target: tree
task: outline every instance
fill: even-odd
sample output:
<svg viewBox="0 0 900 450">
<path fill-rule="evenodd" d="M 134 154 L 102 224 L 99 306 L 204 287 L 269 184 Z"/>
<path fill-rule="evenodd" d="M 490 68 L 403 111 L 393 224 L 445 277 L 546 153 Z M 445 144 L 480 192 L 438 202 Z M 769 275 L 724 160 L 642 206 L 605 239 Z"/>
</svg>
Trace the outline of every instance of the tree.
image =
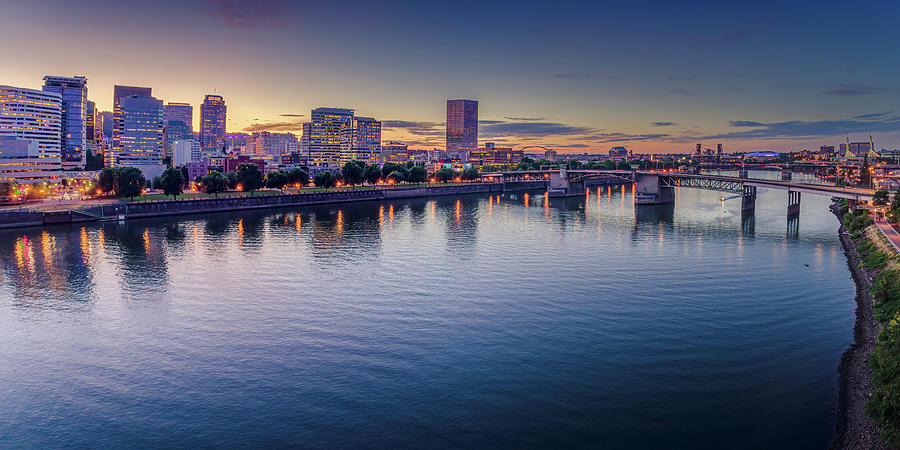
<svg viewBox="0 0 900 450">
<path fill-rule="evenodd" d="M 521 159 L 517 166 L 515 170 L 520 171 L 522 171 L 531 170 L 535 161 L 531 158 L 526 156 Z"/>
<path fill-rule="evenodd" d="M 163 158 L 163 164 L 168 167 L 172 167 L 172 158 L 169 156 L 167 156 Z"/>
<path fill-rule="evenodd" d="M 102 154 L 94 154 L 92 150 L 88 150 L 85 155 L 85 170 L 91 171 L 96 170 L 102 169 L 104 165 L 103 156 Z"/>
<path fill-rule="evenodd" d="M 365 163 L 355 160 L 351 160 L 344 164 L 341 171 L 344 184 L 353 185 L 361 184 L 364 180 Z"/>
<path fill-rule="evenodd" d="M 227 188 L 230 189 L 235 189 L 237 186 L 239 182 L 236 173 L 232 171 L 233 172 L 227 172 L 223 174 L 226 178 L 227 182 Z"/>
<path fill-rule="evenodd" d="M 151 185 L 152 189 L 161 189 L 161 178 L 160 176 L 156 176 L 152 178 L 152 181 Z"/>
<path fill-rule="evenodd" d="M 266 187 L 270 188 L 279 189 L 283 189 L 288 182 L 288 176 L 287 172 L 279 170 L 274 172 L 269 173 L 266 177 Z"/>
<path fill-rule="evenodd" d="M 104 193 L 108 193 L 114 191 L 116 183 L 117 171 L 115 168 L 109 167 L 105 167 L 100 171 L 98 181 L 98 186 Z"/>
<path fill-rule="evenodd" d="M 170 167 L 165 170 L 160 178 L 161 186 L 165 195 L 172 195 L 173 199 L 177 199 L 177 195 L 180 195 L 183 191 L 185 183 L 185 179 L 180 169 Z"/>
<path fill-rule="evenodd" d="M 216 197 L 219 192 L 226 192 L 228 185 L 228 180 L 226 176 L 217 171 L 213 171 L 203 177 L 201 183 L 202 187 L 206 193 L 213 193 Z"/>
<path fill-rule="evenodd" d="M 298 184 L 301 185 L 308 185 L 310 178 L 308 173 L 299 168 L 292 168 L 288 173 L 288 183 L 294 185 Z"/>
<path fill-rule="evenodd" d="M 182 165 L 180 168 L 184 182 L 184 187 L 186 188 L 189 183 L 189 172 L 186 166 Z"/>
<path fill-rule="evenodd" d="M 454 174 L 452 170 L 448 168 L 443 168 L 433 173 L 433 177 L 437 180 L 445 183 L 453 178 Z"/>
<path fill-rule="evenodd" d="M 474 168 L 469 168 L 471 169 L 466 169 L 462 174 L 462 179 L 467 180 L 473 180 L 478 179 L 480 175 L 478 170 Z"/>
<path fill-rule="evenodd" d="M 398 171 L 395 170 L 388 174 L 387 179 L 390 180 L 395 183 L 399 183 L 403 181 L 403 174 Z"/>
<path fill-rule="evenodd" d="M 381 171 L 382 175 L 382 178 L 387 179 L 392 172 L 398 172 L 400 176 L 398 181 L 406 180 L 408 174 L 408 170 L 405 165 L 398 164 L 392 163 L 385 163 L 382 167 Z"/>
<path fill-rule="evenodd" d="M 370 165 L 366 167 L 364 173 L 364 177 L 365 181 L 371 184 L 376 184 L 379 179 L 380 179 L 382 175 L 380 166 L 374 165 Z"/>
<path fill-rule="evenodd" d="M 242 190 L 252 192 L 263 186 L 263 174 L 256 164 L 243 163 L 238 166 L 236 173 L 237 180 L 242 187 Z"/>
<path fill-rule="evenodd" d="M 337 180 L 335 176 L 329 171 L 324 171 L 314 176 L 314 184 L 319 187 L 329 188 L 335 186 Z"/>
<path fill-rule="evenodd" d="M 427 177 L 427 173 L 425 167 L 416 165 L 410 169 L 409 174 L 406 181 L 417 183 L 421 183 L 426 181 Z"/>
<path fill-rule="evenodd" d="M 889 192 L 885 189 L 879 189 L 874 192 L 873 197 L 873 203 L 877 206 L 882 206 L 887 204 L 889 199 Z"/>
<path fill-rule="evenodd" d="M 116 170 L 117 172 L 115 187 L 116 195 L 120 197 L 129 197 L 133 199 L 136 196 L 141 194 L 146 184 L 145 178 L 139 169 L 132 167 L 121 167 Z"/>
</svg>

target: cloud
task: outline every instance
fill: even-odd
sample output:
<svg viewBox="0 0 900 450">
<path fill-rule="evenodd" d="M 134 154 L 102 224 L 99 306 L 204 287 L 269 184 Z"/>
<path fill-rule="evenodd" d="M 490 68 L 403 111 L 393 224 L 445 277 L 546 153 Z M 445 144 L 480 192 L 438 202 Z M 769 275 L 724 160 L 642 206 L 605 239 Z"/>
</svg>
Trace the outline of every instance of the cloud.
<svg viewBox="0 0 900 450">
<path fill-rule="evenodd" d="M 673 88 L 668 90 L 669 92 L 681 95 L 690 96 L 694 95 L 693 94 L 692 92 L 682 88 Z"/>
<path fill-rule="evenodd" d="M 239 29 L 252 29 L 281 24 L 291 15 L 287 8 L 287 0 L 205 0 L 204 13 L 209 16 L 221 18 L 228 27 Z"/>
<path fill-rule="evenodd" d="M 887 89 L 882 87 L 857 85 L 840 84 L 840 87 L 826 90 L 822 92 L 827 95 L 840 96 L 851 96 L 866 95 L 880 93 L 887 91 Z"/>
<path fill-rule="evenodd" d="M 244 128 L 243 131 L 248 133 L 265 131 L 274 132 L 298 132 L 302 131 L 302 125 L 298 122 L 266 122 L 264 123 L 255 123 Z"/>
<path fill-rule="evenodd" d="M 503 122 L 499 123 L 492 123 L 483 125 L 479 130 L 479 134 L 485 137 L 518 136 L 538 136 L 561 135 L 576 135 L 588 133 L 593 131 L 589 128 L 573 126 L 561 123 L 551 122 Z"/>
<path fill-rule="evenodd" d="M 730 126 L 735 127 L 759 127 L 766 125 L 760 122 L 750 121 L 736 120 L 738 121 L 729 121 Z"/>
<path fill-rule="evenodd" d="M 743 130 L 707 136 L 698 136 L 693 139 L 773 139 L 812 138 L 834 136 L 850 133 L 889 132 L 895 132 L 900 131 L 900 116 L 883 113 L 871 113 L 844 119 L 833 120 L 813 121 L 759 122 L 742 120 L 730 121 L 730 127 L 743 128 Z"/>
<path fill-rule="evenodd" d="M 543 117 L 530 118 L 528 117 L 505 117 L 505 119 L 513 121 L 540 121 L 546 119 Z"/>
<path fill-rule="evenodd" d="M 305 115 L 303 114 L 280 114 L 281 117 L 295 117 L 297 118 L 301 117 L 305 117 Z"/>
<path fill-rule="evenodd" d="M 667 138 L 671 135 L 663 133 L 641 134 L 633 134 L 618 132 L 609 132 L 607 133 L 598 133 L 590 136 L 587 138 L 604 143 L 630 141 L 653 140 Z"/>
<path fill-rule="evenodd" d="M 685 81 L 694 79 L 698 77 L 696 74 L 690 73 L 684 74 L 668 74 L 666 77 L 667 80 L 672 81 Z"/>
<path fill-rule="evenodd" d="M 574 80 L 575 79 L 584 78 L 588 79 L 592 78 L 592 74 L 582 73 L 556 73 L 552 75 L 554 78 Z"/>
<path fill-rule="evenodd" d="M 651 122 L 651 126 L 658 127 L 676 126 L 679 125 L 675 122 Z"/>
<path fill-rule="evenodd" d="M 498 120 L 479 120 L 479 125 L 490 125 L 502 123 L 506 123 L 504 121 Z"/>
<path fill-rule="evenodd" d="M 853 117 L 855 119 L 872 119 L 881 118 L 889 115 L 893 113 L 895 111 L 889 111 L 882 112 L 858 115 Z"/>
<path fill-rule="evenodd" d="M 393 129 L 398 129 L 403 130 L 409 133 L 421 136 L 436 136 L 444 134 L 443 123 L 423 121 L 388 120 L 387 120 L 382 121 L 382 128 Z"/>
</svg>

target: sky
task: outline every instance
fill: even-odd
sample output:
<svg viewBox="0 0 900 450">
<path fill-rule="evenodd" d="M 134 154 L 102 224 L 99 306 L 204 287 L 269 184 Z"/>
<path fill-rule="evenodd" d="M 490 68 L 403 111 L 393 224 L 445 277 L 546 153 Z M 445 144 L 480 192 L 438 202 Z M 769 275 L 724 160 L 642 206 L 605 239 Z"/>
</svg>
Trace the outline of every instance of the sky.
<svg viewBox="0 0 900 450">
<path fill-rule="evenodd" d="M 607 151 L 612 146 L 625 146 L 639 153 L 690 152 L 697 143 L 713 148 L 721 142 L 726 151 L 799 150 L 851 141 L 867 141 L 871 132 L 877 148 L 900 148 L 900 42 L 895 27 L 900 18 L 900 1 L 831 2 L 556 1 L 478 2 L 219 0 L 117 0 L 43 1 L 0 0 L 0 84 L 40 89 L 43 75 L 87 76 L 90 99 L 102 110 L 111 110 L 113 84 L 153 87 L 153 95 L 163 101 L 193 103 L 196 130 L 204 94 L 224 95 L 228 107 L 227 132 L 275 131 L 300 133 L 301 124 L 315 107 L 343 107 L 383 121 L 383 140 L 405 141 L 413 148 L 443 148 L 446 99 L 465 98 L 479 100 L 479 141 L 520 148 L 539 145 L 563 152 Z"/>
</svg>

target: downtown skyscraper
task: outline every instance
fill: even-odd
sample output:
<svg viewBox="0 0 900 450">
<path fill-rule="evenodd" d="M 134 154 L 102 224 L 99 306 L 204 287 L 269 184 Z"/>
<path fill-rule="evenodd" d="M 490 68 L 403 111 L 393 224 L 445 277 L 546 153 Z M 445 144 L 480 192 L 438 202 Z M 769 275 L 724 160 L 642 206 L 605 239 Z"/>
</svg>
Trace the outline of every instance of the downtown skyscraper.
<svg viewBox="0 0 900 450">
<path fill-rule="evenodd" d="M 147 178 L 162 173 L 164 117 L 163 101 L 150 96 L 129 96 L 120 98 L 118 107 L 121 121 L 120 147 L 116 156 L 116 165 L 139 167 Z"/>
<path fill-rule="evenodd" d="M 301 140 L 301 150 L 307 159 L 309 169 L 314 173 L 329 170 L 333 171 L 338 170 L 342 166 L 341 145 L 343 137 L 342 131 L 350 122 L 354 115 L 354 110 L 350 109 L 321 107 L 311 111 L 311 121 L 303 124 L 303 134 Z"/>
<path fill-rule="evenodd" d="M 455 152 L 464 154 L 468 151 L 478 149 L 478 101 L 459 99 L 459 100 L 447 100 L 446 133 L 446 143 L 445 150 L 449 152 Z"/>
<path fill-rule="evenodd" d="M 63 169 L 68 170 L 80 169 L 84 167 L 85 161 L 85 149 L 90 139 L 87 135 L 86 127 L 87 121 L 87 82 L 85 77 L 78 76 L 74 77 L 44 76 L 44 82 L 43 91 L 58 93 L 61 97 L 62 113 L 60 153 Z"/>
<path fill-rule="evenodd" d="M 222 152 L 225 143 L 226 123 L 226 105 L 223 97 L 216 95 L 206 95 L 201 106 L 200 135 L 200 139 L 202 147 L 205 151 L 211 151 Z"/>
<path fill-rule="evenodd" d="M 23 183 L 50 181 L 59 179 L 61 170 L 60 151 L 60 140 L 62 125 L 62 101 L 60 93 L 7 86 L 0 86 L 0 181 L 7 180 Z"/>
<path fill-rule="evenodd" d="M 147 87 L 142 87 L 114 85 L 112 121 L 112 135 L 110 151 L 106 152 L 104 156 L 105 165 L 110 166 L 114 166 L 119 165 L 118 156 L 122 151 L 124 130 L 124 117 L 120 107 L 120 99 L 133 96 L 142 97 L 150 97 L 152 94 L 152 89 Z"/>
<path fill-rule="evenodd" d="M 381 144 L 381 130 L 382 126 L 381 122 L 369 117 L 352 117 L 342 130 L 341 153 L 342 163 L 352 160 L 358 160 L 368 164 L 376 164 L 380 162 Z"/>
</svg>

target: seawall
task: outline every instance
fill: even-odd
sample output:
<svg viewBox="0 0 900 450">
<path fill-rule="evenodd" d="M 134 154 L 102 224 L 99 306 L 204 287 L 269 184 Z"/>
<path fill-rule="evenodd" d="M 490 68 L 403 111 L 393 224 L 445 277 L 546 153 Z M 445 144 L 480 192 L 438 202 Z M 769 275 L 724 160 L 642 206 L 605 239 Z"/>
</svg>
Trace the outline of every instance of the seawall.
<svg viewBox="0 0 900 450">
<path fill-rule="evenodd" d="M 53 212 L 34 211 L 24 208 L 0 212 L 0 229 L 107 220 L 122 220 L 163 216 L 195 214 L 252 209 L 260 209 L 364 201 L 372 201 L 433 196 L 492 193 L 546 189 L 546 181 L 518 181 L 502 183 L 478 183 L 450 185 L 342 190 L 308 193 L 190 199 L 125 202 Z"/>
</svg>

